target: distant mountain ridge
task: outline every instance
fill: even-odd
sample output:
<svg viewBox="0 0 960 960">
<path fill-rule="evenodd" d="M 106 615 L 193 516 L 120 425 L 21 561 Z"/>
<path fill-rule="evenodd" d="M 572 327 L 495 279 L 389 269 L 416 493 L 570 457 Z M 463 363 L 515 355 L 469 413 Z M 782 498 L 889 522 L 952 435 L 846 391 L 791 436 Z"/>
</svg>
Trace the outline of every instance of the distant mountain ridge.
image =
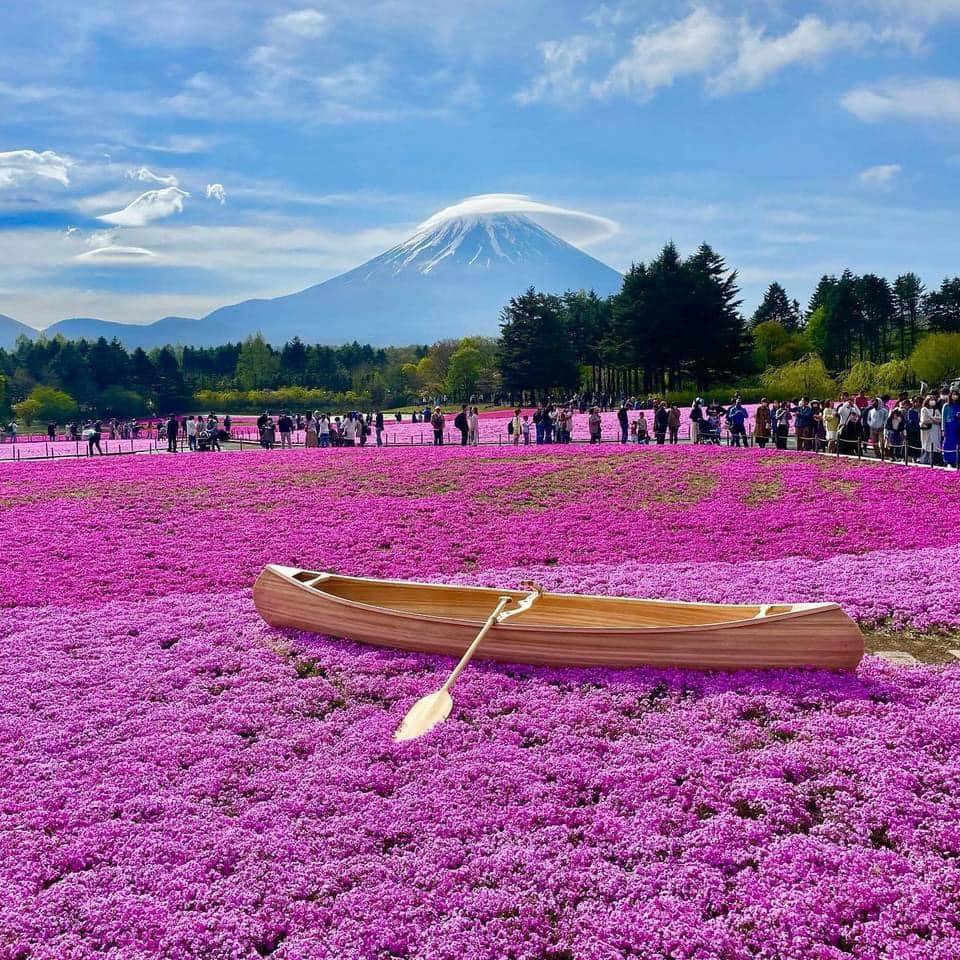
<svg viewBox="0 0 960 960">
<path fill-rule="evenodd" d="M 37 335 L 37 331 L 33 328 L 14 319 L 6 315 L 0 314 L 0 348 L 7 349 L 11 349 L 14 345 L 19 336 L 26 336 L 33 340 Z"/>
<path fill-rule="evenodd" d="M 557 294 L 569 289 L 591 289 L 603 297 L 620 290 L 622 274 L 567 242 L 523 214 L 491 213 L 428 220 L 407 240 L 350 271 L 296 293 L 271 299 L 250 300 L 220 308 L 197 320 L 172 316 L 148 325 L 120 324 L 82 318 L 59 321 L 43 332 L 49 336 L 118 338 L 129 348 L 175 344 L 209 346 L 242 339 L 259 331 L 276 347 L 298 335 L 305 342 L 336 344 L 357 340 L 379 346 L 426 343 L 473 334 L 497 335 L 500 310 L 509 300 L 531 286 Z"/>
</svg>

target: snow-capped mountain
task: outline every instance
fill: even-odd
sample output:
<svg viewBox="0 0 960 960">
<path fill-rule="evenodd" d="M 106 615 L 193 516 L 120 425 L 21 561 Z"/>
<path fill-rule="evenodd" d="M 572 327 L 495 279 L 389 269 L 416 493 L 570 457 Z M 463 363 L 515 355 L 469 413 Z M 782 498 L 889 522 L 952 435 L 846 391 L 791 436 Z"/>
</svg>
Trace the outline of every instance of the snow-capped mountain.
<svg viewBox="0 0 960 960">
<path fill-rule="evenodd" d="M 622 275 L 552 233 L 524 215 L 500 213 L 427 221 L 411 238 L 353 270 L 301 292 L 270 300 L 253 300 L 216 310 L 204 320 L 248 332 L 259 329 L 271 342 L 282 342 L 295 334 L 309 342 L 339 343 L 354 340 L 379 344 L 428 343 L 446 337 L 498 333 L 498 318 L 503 305 L 530 286 L 557 294 L 569 289 L 593 289 L 603 297 L 620 289 Z"/>
<path fill-rule="evenodd" d="M 568 243 L 521 213 L 485 213 L 462 216 L 436 216 L 425 222 L 409 239 L 351 271 L 299 292 L 272 299 L 250 300 L 215 310 L 199 321 L 171 317 L 146 326 L 114 324 L 101 321 L 62 321 L 47 330 L 75 336 L 78 329 L 144 347 L 168 344 L 212 345 L 243 338 L 258 331 L 277 346 L 297 335 L 306 342 L 338 344 L 355 340 L 379 345 L 429 343 L 444 338 L 476 334 L 497 335 L 499 313 L 508 300 L 531 287 L 558 294 L 570 289 L 593 289 L 601 297 L 618 291 L 623 277 L 616 271 Z"/>
</svg>

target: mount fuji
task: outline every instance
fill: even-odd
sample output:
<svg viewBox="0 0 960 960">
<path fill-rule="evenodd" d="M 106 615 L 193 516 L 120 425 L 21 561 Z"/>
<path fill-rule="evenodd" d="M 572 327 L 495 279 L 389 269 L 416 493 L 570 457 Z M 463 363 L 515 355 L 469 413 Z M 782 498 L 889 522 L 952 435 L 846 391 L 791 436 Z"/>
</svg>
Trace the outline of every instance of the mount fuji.
<svg viewBox="0 0 960 960">
<path fill-rule="evenodd" d="M 552 293 L 583 289 L 605 296 L 620 290 L 622 275 L 549 231 L 523 213 L 492 212 L 446 217 L 438 215 L 425 222 L 410 238 L 359 267 L 297 293 L 270 299 L 250 300 L 217 309 L 199 321 L 170 317 L 142 327 L 89 320 L 61 321 L 46 330 L 47 334 L 115 336 L 129 346 L 154 346 L 166 344 L 212 345 L 242 339 L 259 331 L 271 343 L 277 346 L 298 335 L 304 342 L 338 344 L 355 340 L 381 346 L 433 342 L 439 339 L 477 334 L 497 335 L 499 313 L 509 300 L 531 286 Z"/>
</svg>

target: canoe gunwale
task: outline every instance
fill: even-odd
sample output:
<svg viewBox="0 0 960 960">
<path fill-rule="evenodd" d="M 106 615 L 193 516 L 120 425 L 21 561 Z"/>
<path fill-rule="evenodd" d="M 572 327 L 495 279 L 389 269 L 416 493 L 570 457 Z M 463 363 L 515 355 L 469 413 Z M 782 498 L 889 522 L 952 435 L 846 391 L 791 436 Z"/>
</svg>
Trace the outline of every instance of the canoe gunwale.
<svg viewBox="0 0 960 960">
<path fill-rule="evenodd" d="M 264 572 L 268 570 L 287 584 L 302 589 L 307 596 L 350 609 L 372 612 L 410 622 L 425 622 L 472 627 L 481 625 L 483 620 L 407 611 L 383 605 L 372 604 L 339 596 L 323 589 L 323 583 L 338 580 L 361 582 L 375 582 L 402 587 L 435 589 L 439 588 L 462 592 L 482 592 L 494 597 L 504 595 L 524 597 L 527 591 L 405 581 L 376 578 L 358 578 L 268 564 Z M 623 636 L 671 633 L 677 634 L 735 629 L 762 624 L 769 626 L 791 619 L 821 614 L 840 609 L 840 604 L 825 602 L 789 605 L 793 608 L 783 613 L 748 616 L 742 619 L 675 626 L 654 625 L 644 626 L 625 626 L 603 625 L 595 626 L 530 623 L 520 619 L 499 624 L 493 629 L 506 632 L 525 632 L 534 630 L 538 633 L 561 636 L 569 634 L 572 629 L 584 636 Z M 638 604 L 712 607 L 730 607 L 738 604 L 716 604 L 579 594 L 545 593 L 547 597 L 589 599 L 600 601 L 625 600 Z M 312 573 L 321 580 L 312 584 L 296 578 L 293 573 Z M 746 604 L 742 606 L 762 606 Z"/>
</svg>

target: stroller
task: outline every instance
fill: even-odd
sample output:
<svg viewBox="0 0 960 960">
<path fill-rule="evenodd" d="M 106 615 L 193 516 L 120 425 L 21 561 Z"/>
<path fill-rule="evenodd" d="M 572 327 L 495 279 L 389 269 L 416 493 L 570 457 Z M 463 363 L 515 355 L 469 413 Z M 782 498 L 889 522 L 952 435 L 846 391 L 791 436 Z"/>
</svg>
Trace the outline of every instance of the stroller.
<svg viewBox="0 0 960 960">
<path fill-rule="evenodd" d="M 203 452 L 208 452 L 213 450 L 220 451 L 220 439 L 226 439 L 226 431 L 219 430 L 215 424 L 210 426 L 206 426 L 197 434 L 197 450 Z"/>
</svg>

